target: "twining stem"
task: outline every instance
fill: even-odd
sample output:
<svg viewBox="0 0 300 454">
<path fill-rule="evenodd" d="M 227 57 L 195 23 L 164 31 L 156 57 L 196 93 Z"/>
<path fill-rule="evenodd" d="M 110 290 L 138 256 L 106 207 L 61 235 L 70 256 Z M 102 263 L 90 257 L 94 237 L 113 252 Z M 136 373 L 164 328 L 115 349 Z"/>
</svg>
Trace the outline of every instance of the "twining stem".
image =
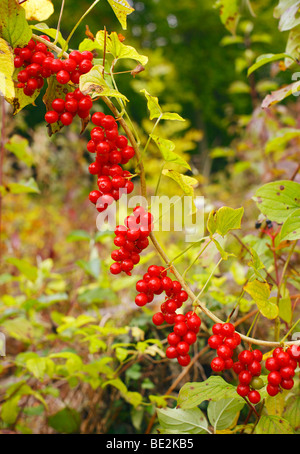
<svg viewBox="0 0 300 454">
<path fill-rule="evenodd" d="M 85 12 L 78 21 L 73 28 L 71 32 L 66 40 L 65 44 L 62 50 L 63 53 L 66 49 L 73 35 L 78 27 L 82 21 L 96 5 L 100 0 L 95 0 L 92 4 Z"/>
<path fill-rule="evenodd" d="M 59 37 L 60 27 L 62 17 L 65 3 L 65 0 L 62 0 L 62 1 L 59 17 L 57 25 L 57 27 L 55 39 L 53 43 L 55 46 L 57 42 Z"/>
<path fill-rule="evenodd" d="M 63 58 L 68 58 L 68 53 L 62 51 L 62 49 L 55 45 L 55 44 L 48 41 L 38 35 L 34 34 L 32 34 L 32 36 L 36 41 L 44 43 L 47 47 L 59 55 L 65 57 Z"/>
</svg>

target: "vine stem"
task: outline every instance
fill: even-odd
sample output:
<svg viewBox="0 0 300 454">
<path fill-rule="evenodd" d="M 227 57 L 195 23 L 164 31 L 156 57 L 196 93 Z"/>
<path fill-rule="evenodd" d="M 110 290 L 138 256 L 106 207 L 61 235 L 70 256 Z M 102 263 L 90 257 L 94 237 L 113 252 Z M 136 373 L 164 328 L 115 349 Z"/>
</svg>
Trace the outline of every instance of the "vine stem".
<svg viewBox="0 0 300 454">
<path fill-rule="evenodd" d="M 140 150 L 138 145 L 132 132 L 123 117 L 119 118 L 119 113 L 118 110 L 110 100 L 108 97 L 103 96 L 102 99 L 111 111 L 119 120 L 119 122 L 126 134 L 131 144 L 134 149 L 137 160 L 140 173 L 140 177 L 141 195 L 147 200 L 147 190 L 145 172 Z M 193 302 L 197 301 L 197 297 L 191 289 L 186 283 L 181 274 L 171 262 L 166 253 L 159 243 L 153 231 L 150 234 L 150 238 L 155 249 L 162 259 L 170 268 L 181 285 Z M 241 333 L 239 333 L 242 340 L 248 343 L 263 346 L 270 348 L 274 348 L 282 345 L 282 342 L 278 342 L 266 341 L 246 336 Z M 197 306 L 203 313 L 216 323 L 222 323 L 224 322 L 208 309 L 206 307 L 204 303 L 198 301 Z M 287 342 L 284 344 L 288 345 L 300 343 L 300 341 Z"/>
</svg>

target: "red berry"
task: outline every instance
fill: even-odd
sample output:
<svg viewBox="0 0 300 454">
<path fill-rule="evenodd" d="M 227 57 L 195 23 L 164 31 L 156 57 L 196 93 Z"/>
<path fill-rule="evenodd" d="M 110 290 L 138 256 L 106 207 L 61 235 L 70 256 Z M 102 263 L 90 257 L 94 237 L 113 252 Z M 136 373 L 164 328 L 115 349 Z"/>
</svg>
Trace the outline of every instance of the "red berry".
<svg viewBox="0 0 300 454">
<path fill-rule="evenodd" d="M 57 98 L 52 101 L 52 107 L 56 112 L 61 113 L 64 111 L 65 105 L 65 101 L 61 98 Z"/>
<path fill-rule="evenodd" d="M 255 376 L 259 376 L 261 373 L 261 365 L 258 361 L 254 360 L 253 362 L 248 365 L 248 369 L 254 377 Z"/>
<path fill-rule="evenodd" d="M 211 366 L 212 370 L 216 372 L 220 372 L 224 370 L 225 366 L 225 362 L 222 358 L 216 357 L 211 361 Z"/>
<path fill-rule="evenodd" d="M 81 57 L 82 55 L 83 59 L 87 59 L 92 61 L 94 57 L 93 53 L 89 51 L 85 51 L 81 52 Z"/>
<path fill-rule="evenodd" d="M 260 393 L 256 390 L 251 390 L 248 395 L 248 398 L 251 403 L 255 405 L 255 404 L 259 403 L 261 398 Z"/>
<path fill-rule="evenodd" d="M 30 90 L 35 91 L 38 87 L 38 83 L 36 79 L 32 78 L 30 78 L 29 80 L 28 78 L 27 84 L 27 88 Z"/>
<path fill-rule="evenodd" d="M 191 315 L 187 320 L 187 325 L 189 329 L 195 332 L 198 332 L 200 328 L 201 323 L 201 319 L 195 314 Z"/>
<path fill-rule="evenodd" d="M 79 50 L 75 50 L 73 51 L 69 54 L 69 58 L 74 59 L 78 65 L 84 58 L 84 56 L 82 56 L 81 52 L 77 51 Z"/>
<path fill-rule="evenodd" d="M 188 331 L 183 338 L 184 341 L 191 345 L 192 344 L 193 344 L 197 341 L 197 337 L 196 333 L 192 331 Z"/>
<path fill-rule="evenodd" d="M 66 126 L 71 124 L 73 120 L 73 115 L 69 112 L 63 112 L 60 116 L 60 118 L 59 118 L 62 124 Z"/>
<path fill-rule="evenodd" d="M 90 110 L 92 108 L 93 104 L 93 102 L 90 96 L 84 96 L 78 103 L 78 110 L 85 111 Z"/>
<path fill-rule="evenodd" d="M 253 352 L 249 350 L 243 350 L 243 351 L 239 353 L 238 357 L 239 361 L 240 361 L 244 364 L 249 364 L 253 361 L 254 355 L 253 357 Z"/>
<path fill-rule="evenodd" d="M 66 111 L 73 113 L 77 112 L 78 106 L 78 101 L 77 103 L 76 99 L 70 99 L 65 102 L 65 107 Z"/>
<path fill-rule="evenodd" d="M 76 67 L 77 67 L 77 63 L 74 59 L 70 58 L 62 61 L 63 69 L 69 72 L 70 73 L 74 71 L 75 71 Z"/>
<path fill-rule="evenodd" d="M 220 345 L 217 349 L 217 355 L 221 358 L 225 360 L 232 357 L 233 354 L 233 350 L 227 346 L 223 344 L 224 345 Z"/>
<path fill-rule="evenodd" d="M 59 118 L 59 116 L 57 112 L 53 110 L 54 111 L 48 111 L 45 115 L 45 121 L 50 124 L 57 122 Z"/>
<path fill-rule="evenodd" d="M 121 273 L 122 269 L 121 270 L 121 265 L 119 263 L 115 263 L 110 266 L 110 272 L 113 274 L 117 274 Z"/>
<path fill-rule="evenodd" d="M 115 119 L 111 116 L 109 115 L 107 115 L 103 117 L 101 124 L 104 128 L 105 129 L 110 130 L 117 126 Z"/>
<path fill-rule="evenodd" d="M 277 395 L 279 391 L 279 387 L 278 385 L 274 385 L 268 384 L 266 388 L 267 391 L 269 395 L 273 397 L 273 396 Z"/>
<path fill-rule="evenodd" d="M 191 359 L 189 355 L 187 354 L 183 356 L 181 355 L 179 355 L 177 359 L 178 363 L 182 366 L 185 367 L 189 364 Z"/>
<path fill-rule="evenodd" d="M 216 334 L 221 335 L 222 331 L 222 323 L 217 323 L 213 325 L 212 330 L 213 334 Z"/>
<path fill-rule="evenodd" d="M 244 363 L 243 365 L 241 362 L 237 361 L 238 362 L 234 362 L 233 367 L 232 365 L 233 371 L 237 374 L 238 374 L 245 369 Z"/>
<path fill-rule="evenodd" d="M 288 353 L 283 351 L 281 353 L 280 351 L 276 357 L 276 358 L 281 368 L 287 365 L 290 359 L 290 357 Z"/>
<path fill-rule="evenodd" d="M 103 118 L 105 117 L 105 114 L 101 112 L 97 112 L 93 114 L 91 119 L 93 124 L 95 124 L 97 126 L 101 126 Z"/>
<path fill-rule="evenodd" d="M 237 387 L 237 392 L 241 397 L 245 397 L 249 394 L 250 390 L 250 389 L 249 385 L 239 384 Z"/>
<path fill-rule="evenodd" d="M 244 370 L 240 372 L 238 376 L 239 382 L 240 384 L 249 385 L 251 381 L 252 377 L 252 376 L 251 372 L 247 370 Z"/>
<path fill-rule="evenodd" d="M 145 293 L 141 293 L 136 296 L 135 301 L 136 305 L 141 306 L 139 307 L 144 306 L 148 303 L 148 299 L 146 294 Z"/>
<path fill-rule="evenodd" d="M 177 324 L 175 324 L 174 328 L 174 332 L 178 335 L 182 337 L 187 333 L 188 329 L 185 323 L 181 322 Z"/>
<path fill-rule="evenodd" d="M 14 59 L 14 64 L 15 68 L 19 68 L 23 66 L 24 61 L 21 57 L 17 55 Z"/>
<path fill-rule="evenodd" d="M 173 332 L 172 332 L 168 335 L 167 339 L 169 344 L 173 346 L 176 346 L 180 341 L 181 337 Z"/>
<path fill-rule="evenodd" d="M 292 378 L 295 374 L 295 372 L 293 368 L 291 367 L 286 366 L 286 367 L 281 368 L 279 371 L 280 374 L 283 379 L 288 379 Z"/>
<path fill-rule="evenodd" d="M 277 371 L 279 368 L 280 367 L 278 362 L 276 358 L 272 357 L 270 357 L 266 359 L 265 366 L 268 371 Z"/>
<path fill-rule="evenodd" d="M 291 378 L 287 379 L 282 379 L 281 384 L 280 382 L 281 388 L 282 388 L 286 390 L 289 390 L 293 388 L 294 384 L 294 380 Z"/>
<path fill-rule="evenodd" d="M 177 358 L 178 354 L 178 353 L 175 347 L 173 346 L 169 346 L 166 350 L 166 354 L 167 358 L 172 359 Z"/>
<path fill-rule="evenodd" d="M 57 72 L 56 76 L 57 82 L 63 85 L 68 83 L 70 80 L 70 74 L 65 70 L 61 70 Z"/>
<path fill-rule="evenodd" d="M 209 346 L 214 349 L 216 349 L 222 345 L 223 341 L 223 337 L 220 335 L 213 335 L 209 337 L 208 342 Z"/>
<path fill-rule="evenodd" d="M 268 375 L 267 380 L 268 378 L 268 383 L 269 383 L 276 386 L 280 384 L 282 379 L 282 378 L 279 372 L 277 371 L 271 371 Z"/>
<path fill-rule="evenodd" d="M 93 65 L 93 63 L 88 59 L 83 59 L 79 64 L 79 71 L 83 74 L 87 73 L 92 69 Z"/>
<path fill-rule="evenodd" d="M 96 204 L 96 203 L 98 199 L 101 195 L 100 191 L 94 190 L 95 191 L 91 191 L 89 195 L 89 199 L 92 203 Z"/>
<path fill-rule="evenodd" d="M 190 345 L 186 342 L 184 341 L 180 341 L 177 345 L 177 351 L 180 356 L 182 356 L 186 355 L 189 351 Z"/>
<path fill-rule="evenodd" d="M 256 349 L 254 350 L 253 351 L 253 356 L 256 361 L 261 362 L 263 358 L 263 355 L 261 351 L 257 349 Z"/>
<path fill-rule="evenodd" d="M 224 323 L 222 326 L 221 334 L 225 337 L 225 336 L 227 337 L 232 336 L 235 331 L 234 325 L 230 323 Z"/>
</svg>

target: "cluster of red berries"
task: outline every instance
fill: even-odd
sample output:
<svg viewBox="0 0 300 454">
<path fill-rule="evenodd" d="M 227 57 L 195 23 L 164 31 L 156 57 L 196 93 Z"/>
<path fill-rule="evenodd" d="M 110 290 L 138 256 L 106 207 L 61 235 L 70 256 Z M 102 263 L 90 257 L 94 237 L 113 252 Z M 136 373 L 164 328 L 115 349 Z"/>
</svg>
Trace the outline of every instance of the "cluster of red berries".
<svg viewBox="0 0 300 454">
<path fill-rule="evenodd" d="M 24 48 L 17 47 L 13 50 L 15 55 L 14 62 L 15 68 L 25 68 L 20 70 L 17 76 L 18 82 L 17 87 L 22 88 L 25 95 L 32 97 L 36 90 L 38 90 L 42 88 L 44 84 L 44 79 L 51 75 L 45 65 L 45 61 L 49 62 L 49 64 L 54 61 L 54 55 L 50 52 L 45 44 L 31 39 Z M 50 41 L 49 37 L 45 35 L 41 37 L 48 41 Z"/>
<path fill-rule="evenodd" d="M 132 159 L 135 154 L 133 147 L 129 146 L 127 138 L 123 135 L 119 135 L 117 121 L 110 115 L 106 115 L 101 112 L 97 112 L 92 115 L 91 121 L 95 126 L 91 131 L 91 138 L 87 144 L 87 150 L 91 153 L 95 153 L 95 161 L 89 165 L 89 172 L 93 175 L 98 175 L 98 189 L 91 192 L 89 197 L 91 202 L 96 204 L 98 211 L 104 211 L 114 200 L 117 201 L 124 191 L 128 194 L 132 192 L 134 188 L 133 182 L 131 181 L 132 175 L 129 171 L 123 170 L 122 165 L 126 164 Z"/>
<path fill-rule="evenodd" d="M 190 311 L 184 315 L 182 314 L 175 315 L 174 319 L 174 323 L 173 331 L 168 335 L 167 339 L 169 345 L 166 350 L 166 354 L 167 358 L 171 359 L 176 358 L 179 364 L 184 367 L 188 365 L 191 359 L 189 354 L 190 346 L 196 342 L 198 333 L 201 325 L 201 320 L 195 312 Z"/>
<path fill-rule="evenodd" d="M 274 349 L 271 357 L 267 358 L 265 364 L 266 369 L 269 371 L 267 379 L 268 380 L 267 391 L 270 396 L 276 396 L 281 389 L 290 390 L 294 385 L 294 381 L 293 379 L 297 365 L 300 361 L 300 346 L 292 345 L 285 351 L 280 347 Z"/>
<path fill-rule="evenodd" d="M 240 344 L 241 340 L 240 335 L 236 332 L 233 324 L 229 323 L 215 323 L 212 328 L 213 335 L 209 337 L 208 342 L 210 347 L 216 350 L 217 355 L 211 362 L 211 366 L 212 370 L 216 372 L 220 372 L 224 370 L 232 368 L 233 364 L 233 360 L 232 358 L 235 348 Z"/>
<path fill-rule="evenodd" d="M 263 386 L 263 381 L 259 377 L 261 373 L 262 368 L 261 363 L 263 356 L 261 351 L 257 349 L 253 350 L 244 350 L 238 354 L 238 361 L 235 362 L 232 367 L 234 372 L 238 374 L 238 381 L 237 392 L 240 396 L 244 397 L 248 397 L 249 401 L 254 404 L 260 403 L 261 396 L 258 390 Z"/>
<path fill-rule="evenodd" d="M 71 124 L 75 116 L 78 115 L 78 117 L 83 119 L 89 117 L 90 111 L 93 105 L 92 99 L 89 95 L 85 95 L 77 88 L 74 92 L 70 92 L 66 94 L 65 99 L 59 98 L 55 98 L 52 102 L 52 109 L 45 113 L 45 120 L 48 124 L 52 124 L 60 121 L 63 125 L 67 126 Z"/>
<path fill-rule="evenodd" d="M 156 325 L 160 325 L 164 322 L 169 324 L 173 324 L 176 316 L 176 310 L 182 306 L 183 302 L 188 299 L 187 293 L 183 290 L 181 285 L 177 280 L 173 280 L 167 276 L 167 270 L 162 266 L 151 265 L 143 276 L 143 278 L 136 283 L 136 290 L 139 292 L 135 299 L 135 303 L 140 307 L 145 305 L 153 300 L 154 295 L 159 295 L 165 291 L 167 298 L 161 305 L 161 312 L 157 312 L 153 317 L 153 323 Z"/>
<path fill-rule="evenodd" d="M 115 261 L 110 267 L 110 272 L 115 275 L 124 272 L 130 276 L 133 268 L 140 260 L 140 254 L 149 244 L 149 240 L 148 238 L 153 227 L 152 223 L 153 221 L 153 215 L 145 210 L 142 206 L 136 206 L 133 211 L 133 215 L 127 216 L 123 225 L 116 226 L 115 233 L 114 244 L 119 248 L 111 252 L 111 258 Z"/>
</svg>

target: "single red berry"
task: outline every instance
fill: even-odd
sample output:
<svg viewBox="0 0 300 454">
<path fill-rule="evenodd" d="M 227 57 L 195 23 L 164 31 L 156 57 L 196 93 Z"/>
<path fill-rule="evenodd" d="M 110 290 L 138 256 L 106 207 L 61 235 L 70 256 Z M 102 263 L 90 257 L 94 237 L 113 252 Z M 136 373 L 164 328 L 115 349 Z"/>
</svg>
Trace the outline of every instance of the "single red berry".
<svg viewBox="0 0 300 454">
<path fill-rule="evenodd" d="M 186 324 L 182 322 L 175 324 L 174 328 L 174 332 L 178 335 L 182 337 L 187 333 L 188 329 Z"/>
<path fill-rule="evenodd" d="M 90 96 L 84 96 L 78 103 L 78 110 L 85 111 L 90 110 L 92 108 L 93 104 L 93 102 Z"/>
<path fill-rule="evenodd" d="M 211 335 L 208 340 L 208 344 L 211 348 L 216 349 L 222 345 L 223 341 L 223 337 L 220 335 Z"/>
<path fill-rule="evenodd" d="M 224 370 L 225 366 L 225 362 L 222 358 L 216 357 L 211 361 L 211 366 L 212 370 L 216 372 L 220 372 Z"/>
<path fill-rule="evenodd" d="M 94 57 L 93 53 L 89 51 L 83 51 L 82 50 L 81 55 L 84 58 L 82 59 L 87 59 L 92 61 Z"/>
<path fill-rule="evenodd" d="M 227 337 L 232 336 L 235 331 L 235 328 L 233 324 L 229 323 L 224 323 L 222 326 L 221 334 L 225 337 L 225 336 Z"/>
<path fill-rule="evenodd" d="M 263 355 L 261 351 L 257 349 L 256 349 L 254 350 L 253 351 L 253 356 L 256 361 L 261 362 L 263 358 Z"/>
<path fill-rule="evenodd" d="M 50 124 L 57 122 L 59 118 L 59 116 L 57 112 L 53 110 L 54 111 L 48 111 L 45 115 L 45 121 Z"/>
<path fill-rule="evenodd" d="M 100 191 L 96 190 L 92 191 L 91 191 L 89 195 L 89 199 L 92 203 L 96 204 L 96 203 L 98 199 L 101 195 Z"/>
<path fill-rule="evenodd" d="M 76 70 L 77 64 L 77 63 L 74 59 L 70 58 L 67 59 L 62 61 L 63 69 L 69 72 L 70 73 Z"/>
<path fill-rule="evenodd" d="M 69 112 L 63 112 L 60 116 L 59 120 L 66 126 L 71 124 L 73 120 L 73 115 Z"/>
<path fill-rule="evenodd" d="M 34 92 L 38 87 L 38 83 L 36 79 L 34 78 L 29 78 L 27 82 L 27 88 L 32 91 Z"/>
<path fill-rule="evenodd" d="M 92 69 L 93 65 L 93 63 L 88 59 L 83 59 L 79 64 L 79 70 L 82 74 L 86 74 L 87 73 Z"/>
<path fill-rule="evenodd" d="M 235 362 L 234 361 L 233 367 L 232 365 L 233 371 L 237 374 L 238 374 L 242 371 L 245 370 L 245 365 L 239 361 Z"/>
<path fill-rule="evenodd" d="M 293 388 L 294 384 L 294 380 L 291 378 L 287 379 L 282 379 L 281 383 L 280 384 L 281 388 L 287 390 L 289 390 Z"/>
<path fill-rule="evenodd" d="M 271 371 L 268 375 L 267 380 L 268 378 L 268 383 L 269 383 L 276 386 L 280 384 L 282 379 L 282 378 L 279 372 L 277 371 Z"/>
<path fill-rule="evenodd" d="M 136 305 L 142 307 L 140 306 L 144 306 L 148 303 L 148 299 L 146 294 L 145 293 L 141 293 L 136 296 L 135 301 Z"/>
<path fill-rule="evenodd" d="M 255 376 L 259 376 L 261 373 L 261 365 L 258 361 L 254 360 L 253 362 L 248 365 L 248 369 L 254 377 Z"/>
<path fill-rule="evenodd" d="M 240 384 L 249 385 L 251 381 L 252 377 L 252 376 L 251 372 L 247 370 L 244 370 L 239 373 L 238 378 Z"/>
<path fill-rule="evenodd" d="M 225 367 L 224 368 L 228 370 L 231 369 L 234 363 L 232 359 L 233 358 L 228 358 L 224 360 L 225 364 Z"/>
<path fill-rule="evenodd" d="M 64 111 L 65 105 L 65 101 L 61 98 L 57 98 L 52 101 L 52 107 L 56 112 L 61 113 Z"/>
<path fill-rule="evenodd" d="M 199 331 L 201 324 L 201 319 L 195 314 L 192 315 L 192 316 L 187 319 L 187 325 L 189 329 L 197 333 Z"/>
<path fill-rule="evenodd" d="M 74 59 L 78 65 L 84 58 L 84 56 L 82 56 L 81 52 L 77 51 L 79 50 L 75 50 L 73 51 L 69 54 L 69 58 Z"/>
<path fill-rule="evenodd" d="M 14 59 L 14 64 L 15 68 L 19 68 L 23 66 L 24 62 L 24 61 L 18 54 Z"/>
<path fill-rule="evenodd" d="M 117 126 L 117 124 L 115 120 L 112 116 L 108 115 L 107 115 L 103 117 L 101 124 L 101 127 L 102 125 L 104 129 L 110 130 Z"/>
<path fill-rule="evenodd" d="M 256 404 L 260 402 L 261 397 L 260 393 L 256 390 L 251 390 L 248 395 L 248 398 L 251 403 L 255 405 Z"/>
<path fill-rule="evenodd" d="M 253 357 L 253 352 L 249 350 L 243 350 L 243 351 L 239 353 L 238 357 L 239 361 L 240 361 L 244 364 L 249 364 L 253 361 L 254 355 Z"/>
<path fill-rule="evenodd" d="M 295 370 L 291 367 L 288 366 L 281 368 L 279 371 L 280 374 L 283 379 L 288 379 L 292 378 L 295 374 Z"/>
<path fill-rule="evenodd" d="M 57 72 L 56 76 L 57 82 L 63 85 L 67 84 L 70 80 L 70 74 L 65 70 L 61 70 Z"/>
<path fill-rule="evenodd" d="M 182 356 L 186 355 L 189 351 L 190 345 L 186 342 L 184 341 L 180 341 L 177 345 L 177 351 L 180 356 Z"/>
<path fill-rule="evenodd" d="M 213 325 L 212 330 L 213 334 L 220 335 L 221 335 L 222 329 L 222 323 L 217 323 Z"/>
<path fill-rule="evenodd" d="M 239 384 L 237 387 L 237 392 L 241 397 L 245 397 L 249 394 L 250 390 L 250 389 L 249 385 Z"/>
<path fill-rule="evenodd" d="M 268 371 L 277 371 L 280 367 L 278 362 L 276 358 L 272 357 L 268 357 L 265 362 L 265 366 Z"/>
<path fill-rule="evenodd" d="M 115 263 L 110 266 L 110 272 L 115 275 L 121 273 L 122 269 L 121 270 L 121 265 L 119 263 Z"/>
<path fill-rule="evenodd" d="M 175 346 L 180 342 L 181 338 L 180 336 L 173 332 L 169 333 L 169 334 L 167 338 L 169 344 L 173 346 Z"/>
<path fill-rule="evenodd" d="M 175 347 L 173 346 L 169 346 L 166 350 L 166 354 L 167 358 L 172 359 L 177 358 L 178 354 L 178 353 Z"/>
<path fill-rule="evenodd" d="M 177 358 L 178 363 L 182 366 L 185 367 L 189 364 L 191 359 L 189 355 L 187 354 L 185 355 L 179 355 Z"/>
<path fill-rule="evenodd" d="M 184 341 L 191 345 L 192 344 L 193 344 L 197 341 L 197 337 L 196 333 L 192 331 L 188 331 L 183 338 Z"/>
<path fill-rule="evenodd" d="M 273 397 L 274 396 L 278 394 L 279 390 L 280 390 L 278 385 L 274 385 L 268 384 L 266 388 L 268 394 Z"/>
<path fill-rule="evenodd" d="M 76 99 L 69 99 L 69 100 L 65 102 L 65 107 L 66 111 L 73 113 L 77 112 L 78 106 L 78 101 L 77 103 Z"/>
<path fill-rule="evenodd" d="M 217 349 L 217 355 L 221 358 L 225 360 L 232 357 L 233 353 L 233 350 L 224 344 L 222 345 L 220 345 Z"/>
<path fill-rule="evenodd" d="M 286 352 L 282 351 L 281 353 L 280 351 L 276 357 L 276 361 L 277 360 L 281 368 L 282 367 L 287 366 L 288 362 L 289 362 L 290 358 L 289 354 Z"/>
</svg>

